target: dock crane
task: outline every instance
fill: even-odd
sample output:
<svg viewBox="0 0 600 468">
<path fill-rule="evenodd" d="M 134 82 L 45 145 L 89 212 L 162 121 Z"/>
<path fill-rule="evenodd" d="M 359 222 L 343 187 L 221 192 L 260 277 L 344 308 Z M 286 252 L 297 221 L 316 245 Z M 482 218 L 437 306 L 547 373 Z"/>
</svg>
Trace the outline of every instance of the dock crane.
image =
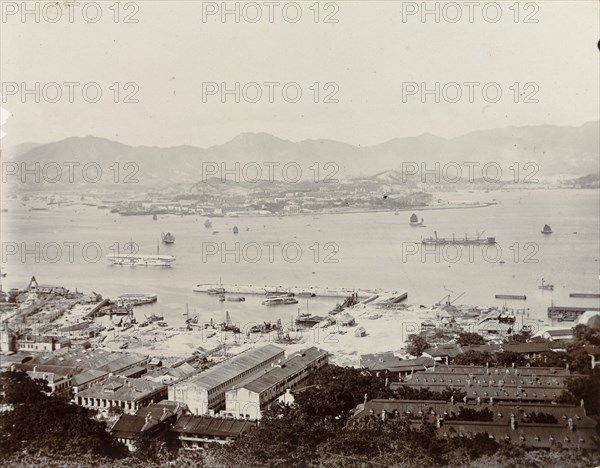
<svg viewBox="0 0 600 468">
<path fill-rule="evenodd" d="M 442 306 L 442 300 L 446 299 L 445 300 L 445 302 L 443 305 L 446 307 L 450 306 L 457 300 L 463 296 L 466 292 L 463 292 L 460 294 L 452 300 L 450 300 L 450 294 L 446 295 L 439 300 L 435 305 L 440 306 Z"/>
</svg>

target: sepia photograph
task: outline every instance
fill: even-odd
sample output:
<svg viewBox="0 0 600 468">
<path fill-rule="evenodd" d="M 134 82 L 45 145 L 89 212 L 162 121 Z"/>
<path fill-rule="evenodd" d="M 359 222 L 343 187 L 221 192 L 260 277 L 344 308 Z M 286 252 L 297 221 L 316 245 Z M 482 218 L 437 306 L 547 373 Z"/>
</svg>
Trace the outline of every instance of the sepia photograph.
<svg viewBox="0 0 600 468">
<path fill-rule="evenodd" d="M 0 467 L 415 468 L 599 468 L 600 462 L 600 2 L 593 0 L 406 1 L 402 0 L 304 0 L 292 1 L 112 0 L 0 1 Z"/>
</svg>

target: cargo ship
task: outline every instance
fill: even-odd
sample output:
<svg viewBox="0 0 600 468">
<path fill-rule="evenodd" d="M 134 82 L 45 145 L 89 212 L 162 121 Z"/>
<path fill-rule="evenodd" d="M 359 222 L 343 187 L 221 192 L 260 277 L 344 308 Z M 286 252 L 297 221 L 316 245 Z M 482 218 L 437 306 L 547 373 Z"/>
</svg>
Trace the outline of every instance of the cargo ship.
<svg viewBox="0 0 600 468">
<path fill-rule="evenodd" d="M 479 234 L 479 232 L 476 237 L 469 237 L 465 233 L 465 237 L 457 237 L 453 234 L 451 238 L 444 238 L 438 237 L 437 232 L 434 232 L 434 237 L 422 239 L 422 244 L 429 245 L 491 245 L 496 244 L 495 237 L 482 237 L 483 233 Z"/>
</svg>

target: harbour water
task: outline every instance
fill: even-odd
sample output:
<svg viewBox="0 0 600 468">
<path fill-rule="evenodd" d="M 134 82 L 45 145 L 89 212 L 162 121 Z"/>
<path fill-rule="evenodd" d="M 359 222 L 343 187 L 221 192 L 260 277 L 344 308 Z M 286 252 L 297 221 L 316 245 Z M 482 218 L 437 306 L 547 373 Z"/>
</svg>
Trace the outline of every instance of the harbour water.
<svg viewBox="0 0 600 468">
<path fill-rule="evenodd" d="M 88 206 L 53 207 L 46 211 L 33 211 L 16 201 L 5 203 L 2 215 L 3 271 L 8 273 L 2 280 L 3 288 L 24 287 L 33 274 L 40 283 L 56 284 L 86 292 L 93 291 L 111 297 L 127 293 L 152 293 L 158 295 L 158 303 L 135 310 L 141 315 L 159 312 L 173 325 L 182 325 L 186 308 L 202 320 L 223 320 L 226 309 L 237 322 L 289 319 L 299 311 L 324 314 L 342 298 L 302 298 L 296 306 L 266 307 L 260 305 L 262 298 L 248 295 L 245 302 L 219 302 L 216 297 L 192 291 L 194 284 L 215 282 L 256 285 L 399 289 L 408 290 L 408 303 L 432 305 L 450 293 L 452 299 L 463 293 L 455 304 L 525 308 L 532 319 L 546 319 L 546 309 L 553 302 L 559 305 L 598 306 L 598 299 L 569 298 L 571 292 L 599 293 L 600 220 L 598 190 L 530 190 L 482 193 L 452 192 L 435 195 L 444 200 L 490 201 L 494 197 L 498 204 L 487 207 L 416 212 L 426 227 L 409 226 L 410 212 L 380 212 L 328 215 L 324 214 L 278 217 L 213 218 L 211 229 L 204 226 L 205 217 L 195 216 L 124 217 Z M 177 257 L 172 268 L 148 267 L 122 267 L 110 265 L 105 256 L 127 247 L 130 242 L 136 243 L 138 253 L 155 254 L 159 244 L 160 253 Z M 497 246 L 427 247 L 420 244 L 421 239 L 433 235 L 434 230 L 442 237 L 482 234 L 496 238 Z M 495 294 L 527 295 L 527 301 L 503 301 L 494 299 Z M 161 231 L 175 234 L 176 242 L 170 246 L 160 243 Z M 543 278 L 554 285 L 554 291 L 537 289 Z M 552 227 L 554 234 L 544 235 L 540 232 L 545 223 Z M 62 256 L 55 260 L 57 249 L 51 243 L 61 246 Z M 17 248 L 15 255 L 7 255 L 9 244 Z M 233 234 L 233 226 L 239 226 L 239 234 Z M 69 258 L 69 242 L 72 246 L 73 256 Z M 81 248 L 88 245 L 85 258 Z M 96 260 L 98 245 L 102 256 Z"/>
</svg>

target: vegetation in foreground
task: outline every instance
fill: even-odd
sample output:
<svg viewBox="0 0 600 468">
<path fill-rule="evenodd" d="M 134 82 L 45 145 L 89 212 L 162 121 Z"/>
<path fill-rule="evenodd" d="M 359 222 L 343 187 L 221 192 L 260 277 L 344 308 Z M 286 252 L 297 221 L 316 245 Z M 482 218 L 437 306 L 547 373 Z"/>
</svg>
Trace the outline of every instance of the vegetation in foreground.
<svg viewBox="0 0 600 468">
<path fill-rule="evenodd" d="M 143 441 L 143 448 L 132 454 L 109 436 L 102 423 L 91 418 L 92 414 L 87 410 L 46 395 L 47 388 L 43 381 L 34 381 L 22 373 L 9 372 L 0 375 L 0 404 L 11 404 L 15 409 L 0 414 L 0 466 L 42 466 L 46 467 L 95 466 L 126 467 L 168 466 L 187 467 L 285 467 L 290 466 L 333 467 L 392 466 L 403 468 L 438 467 L 446 466 L 479 468 L 514 467 L 555 467 L 577 468 L 600 465 L 600 454 L 596 452 L 557 450 L 529 450 L 496 442 L 483 435 L 470 440 L 456 438 L 448 440 L 435 437 L 435 428 L 425 422 L 420 430 L 413 429 L 405 418 L 398 416 L 383 423 L 379 418 L 352 419 L 349 412 L 367 398 L 440 399 L 461 398 L 461 393 L 449 389 L 443 394 L 434 394 L 426 389 L 417 391 L 404 387 L 394 394 L 385 383 L 395 378 L 397 374 L 375 373 L 363 369 L 345 368 L 329 365 L 317 373 L 311 386 L 298 393 L 295 407 L 279 407 L 267 412 L 257 428 L 231 445 L 210 447 L 203 451 L 192 452 L 179 449 L 170 439 Z M 577 404 L 582 398 L 590 415 L 600 417 L 600 370 L 585 369 L 587 376 L 570 382 L 561 400 Z M 596 337 L 583 334 L 579 342 L 595 341 Z M 486 415 L 472 414 L 476 419 Z"/>
</svg>

